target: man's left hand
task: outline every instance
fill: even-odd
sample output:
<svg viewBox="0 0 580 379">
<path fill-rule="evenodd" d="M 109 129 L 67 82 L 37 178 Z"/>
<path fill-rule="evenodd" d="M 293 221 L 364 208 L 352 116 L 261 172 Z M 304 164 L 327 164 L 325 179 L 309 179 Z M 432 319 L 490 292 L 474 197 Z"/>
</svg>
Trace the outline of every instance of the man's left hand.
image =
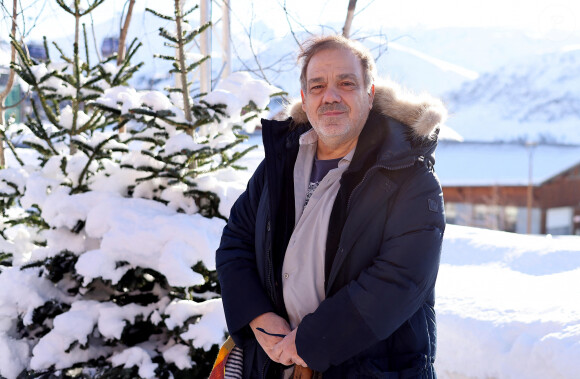
<svg viewBox="0 0 580 379">
<path fill-rule="evenodd" d="M 303 359 L 298 356 L 295 342 L 297 330 L 297 328 L 291 332 L 282 340 L 275 345 L 272 350 L 273 355 L 278 357 L 278 362 L 288 366 L 289 365 L 296 364 L 304 367 L 308 367 L 307 366 Z"/>
</svg>

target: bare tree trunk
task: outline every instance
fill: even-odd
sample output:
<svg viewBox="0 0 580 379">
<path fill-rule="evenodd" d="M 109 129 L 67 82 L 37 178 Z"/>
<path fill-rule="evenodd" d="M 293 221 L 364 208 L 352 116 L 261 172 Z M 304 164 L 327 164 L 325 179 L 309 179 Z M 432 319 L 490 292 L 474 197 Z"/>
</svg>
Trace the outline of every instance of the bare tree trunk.
<svg viewBox="0 0 580 379">
<path fill-rule="evenodd" d="M 10 67 L 9 75 L 6 87 L 2 93 L 0 93 L 0 125 L 5 126 L 6 121 L 5 120 L 5 103 L 14 83 L 15 74 L 14 70 Z M 14 39 L 16 35 L 17 7 L 17 0 L 13 0 L 13 6 L 12 23 L 11 34 Z M 4 168 L 6 164 L 4 148 L 4 142 L 2 138 L 0 138 L 0 168 Z M 16 58 L 16 51 L 14 45 L 11 45 L 11 62 L 14 62 Z"/>
<path fill-rule="evenodd" d="M 357 0 L 350 0 L 349 2 L 346 20 L 343 29 L 343 33 L 342 33 L 345 38 L 349 38 L 350 34 L 350 31 L 356 5 Z"/>
<path fill-rule="evenodd" d="M 200 64 L 200 92 L 205 93 L 211 92 L 211 57 Z M 212 42 L 211 39 L 211 31 L 209 29 L 200 35 L 200 52 L 203 57 L 211 55 Z M 211 21 L 211 0 L 200 0 L 200 25 L 204 25 Z"/>
<path fill-rule="evenodd" d="M 125 50 L 126 38 L 131 20 L 133 8 L 136 0 L 130 0 L 126 17 L 122 28 L 120 32 L 118 52 L 117 61 L 117 66 L 121 65 L 125 57 Z"/>
<path fill-rule="evenodd" d="M 223 30 L 222 40 L 223 60 L 225 65 L 223 72 L 225 78 L 231 74 L 231 55 L 230 42 L 231 38 L 230 25 L 230 0 L 224 0 L 223 7 L 223 14 L 222 18 Z"/>
<path fill-rule="evenodd" d="M 182 17 L 181 0 L 175 0 L 175 10 L 178 45 L 178 56 L 180 71 L 178 74 L 180 78 L 181 89 L 183 98 L 185 117 L 188 122 L 192 122 L 191 108 L 189 100 L 189 92 L 186 67 L 185 62 L 185 55 L 182 28 Z M 188 128 L 187 133 L 193 136 L 193 128 Z"/>
<path fill-rule="evenodd" d="M 117 58 L 117 66 L 120 66 L 125 58 L 125 54 L 126 50 L 125 47 L 128 30 L 131 21 L 132 13 L 135 2 L 135 0 L 130 0 L 126 16 L 124 21 L 123 26 L 120 32 L 119 40 L 119 44 Z M 126 131 L 125 124 L 119 128 L 119 133 L 123 133 Z"/>
</svg>

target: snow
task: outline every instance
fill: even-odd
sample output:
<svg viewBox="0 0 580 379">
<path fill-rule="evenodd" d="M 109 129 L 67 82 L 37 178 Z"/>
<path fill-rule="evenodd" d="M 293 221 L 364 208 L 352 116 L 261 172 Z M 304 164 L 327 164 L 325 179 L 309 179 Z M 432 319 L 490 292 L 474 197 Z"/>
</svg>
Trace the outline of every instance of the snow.
<svg viewBox="0 0 580 379">
<path fill-rule="evenodd" d="M 155 370 L 158 365 L 152 362 L 151 358 L 147 352 L 147 351 L 139 347 L 131 347 L 120 353 L 114 355 L 111 360 L 114 367 L 123 365 L 123 367 L 128 368 L 135 366 L 139 367 L 138 373 L 141 378 L 155 378 Z"/>
<path fill-rule="evenodd" d="M 0 293 L 0 333 L 5 333 L 9 331 L 12 323 L 15 322 L 18 315 L 22 316 L 24 325 L 31 324 L 34 309 L 42 305 L 46 302 L 52 299 L 63 299 L 60 294 L 48 280 L 39 277 L 38 270 L 34 269 L 21 272 L 18 268 L 3 268 L 0 277 L 0 287 L 2 290 Z"/>
<path fill-rule="evenodd" d="M 436 288 L 437 297 L 436 306 L 438 325 L 438 354 L 436 365 L 440 378 L 466 377 L 481 378 L 575 378 L 580 368 L 577 357 L 580 356 L 580 302 L 577 297 L 580 283 L 580 237 L 529 236 L 448 225 L 445 235 L 441 265 Z"/>
<path fill-rule="evenodd" d="M 146 91 L 141 97 L 141 103 L 142 103 L 148 106 L 152 109 L 157 111 L 170 109 L 174 106 L 169 99 L 165 94 L 158 91 Z"/>
<path fill-rule="evenodd" d="M 194 303 L 190 302 L 186 303 L 180 302 L 169 305 L 165 313 L 170 314 L 170 319 L 165 322 L 170 327 L 170 322 L 175 323 L 182 323 L 186 319 L 198 315 L 206 315 L 199 322 L 189 325 L 188 330 L 180 335 L 184 340 L 191 340 L 194 347 L 209 350 L 216 341 L 223 340 L 228 330 L 224 328 L 225 324 L 225 316 L 223 312 L 223 307 L 221 299 L 214 299 L 199 303 Z"/>
<path fill-rule="evenodd" d="M 198 214 L 190 215 L 178 213 L 160 203 L 142 199 L 127 199 L 113 193 L 93 192 L 69 196 L 62 192 L 53 194 L 43 207 L 43 216 L 53 227 L 64 227 L 72 229 L 80 219 L 86 221 L 85 229 L 87 237 L 100 240 L 100 247 L 80 256 L 76 268 L 85 277 L 85 284 L 98 277 L 116 282 L 130 269 L 137 267 L 149 267 L 165 275 L 172 286 L 185 287 L 197 285 L 204 282 L 198 275 L 192 272 L 190 268 L 200 261 L 209 269 L 216 269 L 213 253 L 217 248 L 220 235 L 224 224 L 223 220 L 205 218 Z M 68 238 L 52 241 L 56 253 L 66 248 L 70 242 Z M 116 267 L 119 261 L 127 261 L 128 265 Z"/>
<path fill-rule="evenodd" d="M 23 192 L 26 181 L 26 172 L 21 168 L 15 165 L 0 171 L 0 193 L 11 194 L 15 193 L 16 190 Z M 8 185 L 9 182 L 13 185 L 16 185 L 16 189 L 13 186 Z"/>
<path fill-rule="evenodd" d="M 235 72 L 219 82 L 215 89 L 206 96 L 204 100 L 210 104 L 226 104 L 226 112 L 230 117 L 230 122 L 240 122 L 242 107 L 253 102 L 258 109 L 262 110 L 266 108 L 270 102 L 270 96 L 274 94 L 283 91 L 263 81 L 254 79 L 246 72 Z M 246 131 L 250 133 L 254 132 L 255 124 L 243 124 Z M 244 118 L 250 117 L 250 114 L 243 114 Z"/>
<path fill-rule="evenodd" d="M 23 369 L 28 366 L 30 359 L 30 348 L 26 342 L 15 338 L 12 332 L 18 316 L 22 315 L 25 326 L 32 322 L 32 315 L 35 308 L 41 306 L 47 301 L 54 298 L 59 298 L 59 294 L 48 280 L 39 277 L 37 269 L 22 272 L 17 268 L 3 268 L 0 277 L 0 322 L 0 375 L 9 378 L 16 378 Z"/>
<path fill-rule="evenodd" d="M 0 357 L 2 357 L 2 364 L 0 368 L 0 375 L 3 375 L 8 378 L 16 378 L 19 374 L 28 364 L 29 347 L 26 342 L 14 339 L 2 332 L 0 332 Z"/>
<path fill-rule="evenodd" d="M 185 345 L 178 344 L 171 347 L 163 352 L 163 356 L 166 362 L 170 363 L 174 363 L 178 368 L 182 370 L 193 366 L 193 362 L 190 357 L 190 350 L 189 346 Z"/>
<path fill-rule="evenodd" d="M 73 126 L 73 111 L 72 106 L 68 105 L 62 109 L 59 121 L 60 125 L 65 129 L 72 130 Z M 90 120 L 90 116 L 80 109 L 77 113 L 76 128 L 77 130 L 81 128 Z"/>
<path fill-rule="evenodd" d="M 199 144 L 194 141 L 193 137 L 185 133 L 178 133 L 168 139 L 164 147 L 165 151 L 165 155 L 168 156 L 178 153 L 182 152 L 184 150 L 188 150 L 193 151 L 198 150 L 204 147 L 204 145 Z"/>
</svg>

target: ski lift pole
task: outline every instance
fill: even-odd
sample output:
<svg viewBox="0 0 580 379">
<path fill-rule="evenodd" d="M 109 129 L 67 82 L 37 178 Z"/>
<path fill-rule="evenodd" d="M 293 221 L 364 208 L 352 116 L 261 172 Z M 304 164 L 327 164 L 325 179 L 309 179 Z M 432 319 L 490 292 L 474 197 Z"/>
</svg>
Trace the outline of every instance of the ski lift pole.
<svg viewBox="0 0 580 379">
<path fill-rule="evenodd" d="M 223 77 L 228 77 L 231 73 L 231 56 L 230 41 L 231 37 L 230 24 L 230 0 L 224 0 L 223 4 L 222 19 L 222 38 L 223 62 L 224 66 L 223 73 Z"/>
<path fill-rule="evenodd" d="M 205 93 L 209 93 L 211 90 L 211 58 L 209 58 L 202 63 L 200 69 L 200 92 Z M 205 57 L 211 55 L 211 29 L 208 29 L 202 33 L 200 43 L 200 54 Z M 211 21 L 211 0 L 200 0 L 200 24 L 204 25 Z"/>
</svg>

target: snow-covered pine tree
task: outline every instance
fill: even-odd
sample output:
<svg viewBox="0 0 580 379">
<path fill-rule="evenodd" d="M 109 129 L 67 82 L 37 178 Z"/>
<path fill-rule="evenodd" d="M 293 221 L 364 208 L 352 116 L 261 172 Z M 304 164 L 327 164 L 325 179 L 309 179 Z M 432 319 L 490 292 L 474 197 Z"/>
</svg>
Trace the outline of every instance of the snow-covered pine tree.
<svg viewBox="0 0 580 379">
<path fill-rule="evenodd" d="M 22 224 L 43 229 L 47 226 L 40 217 L 40 210 L 34 201 L 15 217 L 14 211 L 9 218 L 7 212 L 15 202 L 24 195 L 24 178 L 30 175 L 42 175 L 49 181 L 44 186 L 45 192 L 55 186 L 69 186 L 71 194 L 88 191 L 87 183 L 92 175 L 103 169 L 103 162 L 110 160 L 114 151 L 128 151 L 125 145 L 118 143 L 117 133 L 106 133 L 104 129 L 116 122 L 115 118 L 98 109 L 87 107 L 88 103 L 102 94 L 106 88 L 125 83 L 142 64 L 130 66 L 131 58 L 139 46 L 135 39 L 129 48 L 127 56 L 119 67 L 112 63 L 117 56 L 112 56 L 94 65 L 90 62 L 85 24 L 80 25 L 80 20 L 102 4 L 104 0 L 89 1 L 86 8 L 81 7 L 80 0 L 73 1 L 70 6 L 61 0 L 54 0 L 64 11 L 76 19 L 72 55 L 67 55 L 59 45 L 52 43 L 60 55 L 57 59 L 52 59 L 45 36 L 44 45 L 47 59 L 42 61 L 31 58 L 24 45 L 13 37 L 11 43 L 18 55 L 18 62 L 10 63 L 18 76 L 30 86 L 32 95 L 30 101 L 32 112 L 26 115 L 25 125 L 21 124 L 12 125 L 4 134 L 8 149 L 20 166 L 3 170 L 0 176 L 0 196 L 1 212 L 8 225 Z M 9 138 L 17 138 L 20 143 L 36 151 L 37 166 L 27 167 Z M 85 44 L 81 43 L 81 32 Z"/>
<path fill-rule="evenodd" d="M 23 142 L 37 150 L 38 164 L 25 160 L 23 167 L 0 170 L 0 186 L 8 188 L 7 209 L 1 219 L 0 251 L 11 265 L 0 266 L 0 375 L 9 378 L 67 378 L 71 377 L 130 378 L 206 377 L 218 348 L 225 335 L 225 322 L 214 269 L 214 253 L 232 201 L 243 189 L 236 163 L 250 149 L 237 145 L 245 139 L 240 132 L 265 108 L 276 89 L 243 73 L 233 74 L 208 94 L 189 94 L 191 86 L 169 89 L 168 95 L 158 91 L 137 91 L 126 83 L 137 67 L 128 63 L 138 45 L 131 45 L 125 64 L 118 68 L 107 61 L 90 66 L 86 47 L 84 62 L 76 42 L 70 58 L 60 49 L 61 61 L 36 62 L 27 58 L 21 46 L 18 53 L 28 60 L 15 68 L 30 85 L 36 98 L 33 112 L 25 126 Z M 203 26 L 193 31 L 185 26 L 180 34 L 162 30 L 172 48 L 184 46 L 209 26 Z M 201 61 L 183 54 L 184 60 L 175 61 L 174 70 L 181 75 L 194 69 Z M 57 2 L 78 20 L 103 1 L 94 1 L 82 12 L 78 0 L 67 10 L 62 0 Z M 177 22 L 178 9 L 175 17 L 162 16 Z M 116 133 L 124 125 L 127 133 Z"/>
</svg>

